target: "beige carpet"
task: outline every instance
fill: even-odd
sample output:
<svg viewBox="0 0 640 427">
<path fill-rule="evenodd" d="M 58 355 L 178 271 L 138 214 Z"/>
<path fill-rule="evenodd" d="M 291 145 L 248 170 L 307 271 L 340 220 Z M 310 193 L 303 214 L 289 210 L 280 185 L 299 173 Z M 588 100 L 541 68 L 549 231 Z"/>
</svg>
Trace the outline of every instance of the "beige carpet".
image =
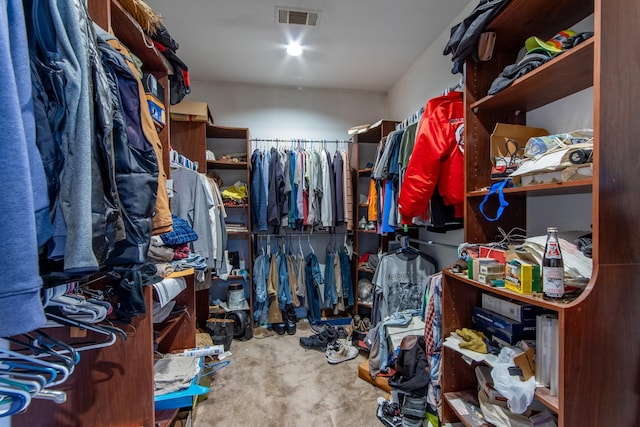
<svg viewBox="0 0 640 427">
<path fill-rule="evenodd" d="M 312 334 L 308 323 L 299 321 L 296 335 L 273 336 L 244 342 L 236 340 L 232 342 L 230 349 L 233 354 L 230 365 L 213 374 L 209 398 L 196 406 L 194 427 L 221 426 L 284 426 L 288 427 L 307 426 L 378 426 L 383 424 L 376 418 L 377 398 L 387 396 L 385 392 L 359 378 L 357 371 L 358 364 L 367 358 L 361 354 L 355 359 L 334 365 L 327 363 L 324 353 L 314 350 L 306 350 L 299 345 L 299 338 Z"/>
</svg>

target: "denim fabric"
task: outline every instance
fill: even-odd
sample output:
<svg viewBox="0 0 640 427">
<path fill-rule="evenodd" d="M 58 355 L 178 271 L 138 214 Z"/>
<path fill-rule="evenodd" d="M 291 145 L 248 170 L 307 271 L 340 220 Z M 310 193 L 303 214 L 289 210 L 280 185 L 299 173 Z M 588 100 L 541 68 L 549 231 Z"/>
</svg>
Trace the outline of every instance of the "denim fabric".
<svg viewBox="0 0 640 427">
<path fill-rule="evenodd" d="M 326 255 L 325 273 L 324 280 L 325 285 L 324 288 L 324 299 L 325 307 L 332 309 L 334 308 L 338 301 L 335 278 L 335 268 L 334 263 L 336 254 L 329 251 Z"/>
<path fill-rule="evenodd" d="M 287 154 L 289 160 L 288 164 L 289 168 L 289 172 L 288 177 L 291 190 L 288 194 L 288 209 L 287 213 L 288 227 L 292 229 L 296 228 L 297 209 L 296 194 L 296 186 L 294 182 L 295 177 L 296 163 L 295 152 L 290 150 Z"/>
<path fill-rule="evenodd" d="M 386 371 L 389 365 L 389 353 L 386 329 L 385 326 L 405 326 L 411 322 L 413 316 L 419 315 L 419 310 L 406 310 L 401 312 L 396 312 L 389 316 L 381 322 L 378 328 L 380 353 L 379 371 Z"/>
<path fill-rule="evenodd" d="M 65 230 L 57 230 L 55 234 L 60 238 L 59 242 L 64 244 L 64 270 L 70 273 L 92 272 L 98 270 L 98 263 L 93 251 L 92 210 L 91 197 L 87 197 L 92 188 L 92 153 L 94 134 L 92 115 L 93 102 L 89 58 L 88 41 L 91 36 L 90 21 L 83 2 L 79 0 L 61 0 L 54 3 L 43 0 L 34 0 L 31 6 L 29 21 L 30 36 L 38 49 L 39 61 L 62 78 L 64 86 L 63 92 L 56 94 L 64 99 L 64 112 L 60 130 L 61 140 L 60 149 L 65 160 L 60 174 L 59 207 L 64 217 L 63 221 L 56 219 L 55 224 L 66 224 L 66 239 L 64 235 Z"/>
<path fill-rule="evenodd" d="M 351 272 L 351 262 L 345 250 L 341 248 L 338 254 L 340 262 L 341 269 L 342 285 L 342 296 L 347 306 L 354 306 L 354 293 L 352 277 Z"/>
<path fill-rule="evenodd" d="M 274 148 L 272 148 L 269 166 L 269 184 L 267 210 L 267 224 L 273 226 L 279 227 L 281 218 L 283 213 L 282 204 L 284 197 L 284 189 L 283 170 L 280 159 L 280 153 Z"/>
<path fill-rule="evenodd" d="M 277 255 L 278 274 L 278 278 L 279 282 L 278 289 L 278 302 L 280 310 L 284 310 L 286 306 L 292 304 L 292 299 L 291 292 L 289 284 L 288 271 L 287 259 L 286 255 Z"/>
<path fill-rule="evenodd" d="M 306 266 L 305 268 L 306 278 L 307 297 L 309 312 L 309 317 L 312 323 L 316 323 L 321 320 L 320 305 L 320 285 L 323 281 L 322 275 L 317 257 L 312 252 L 306 256 L 305 262 Z"/>
<path fill-rule="evenodd" d="M 250 194 L 251 200 L 251 209 L 252 221 L 254 229 L 258 231 L 267 231 L 267 192 L 264 181 L 263 165 L 264 157 L 263 153 L 257 149 L 252 153 L 251 164 L 251 190 Z"/>
</svg>

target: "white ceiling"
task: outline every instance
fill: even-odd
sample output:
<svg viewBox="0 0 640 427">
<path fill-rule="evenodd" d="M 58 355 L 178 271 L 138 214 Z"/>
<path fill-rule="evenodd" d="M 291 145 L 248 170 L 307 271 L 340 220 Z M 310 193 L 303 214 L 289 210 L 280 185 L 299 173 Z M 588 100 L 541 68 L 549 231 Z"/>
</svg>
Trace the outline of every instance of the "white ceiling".
<svg viewBox="0 0 640 427">
<path fill-rule="evenodd" d="M 177 55 L 188 65 L 191 80 L 235 83 L 386 92 L 442 32 L 449 29 L 451 22 L 467 4 L 467 0 L 209 0 L 145 0 L 156 13 L 162 15 L 168 30 L 180 46 Z M 319 24 L 316 28 L 297 25 L 285 25 L 276 23 L 275 6 L 320 10 Z M 303 47 L 303 54 L 297 57 L 286 56 L 285 45 L 291 40 L 298 40 Z"/>
</svg>

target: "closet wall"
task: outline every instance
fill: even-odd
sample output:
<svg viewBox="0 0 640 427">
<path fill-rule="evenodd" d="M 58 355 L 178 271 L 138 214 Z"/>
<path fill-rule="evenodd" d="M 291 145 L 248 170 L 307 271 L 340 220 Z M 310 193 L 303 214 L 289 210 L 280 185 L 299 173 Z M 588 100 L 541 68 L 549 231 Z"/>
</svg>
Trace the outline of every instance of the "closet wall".
<svg viewBox="0 0 640 427">
<path fill-rule="evenodd" d="M 382 93 L 354 91 L 286 88 L 249 85 L 237 85 L 192 81 L 192 93 L 188 99 L 208 102 L 217 125 L 247 127 L 251 130 L 251 138 L 308 139 L 348 139 L 347 129 L 355 125 L 370 123 L 381 118 L 387 118 L 386 95 Z"/>
</svg>

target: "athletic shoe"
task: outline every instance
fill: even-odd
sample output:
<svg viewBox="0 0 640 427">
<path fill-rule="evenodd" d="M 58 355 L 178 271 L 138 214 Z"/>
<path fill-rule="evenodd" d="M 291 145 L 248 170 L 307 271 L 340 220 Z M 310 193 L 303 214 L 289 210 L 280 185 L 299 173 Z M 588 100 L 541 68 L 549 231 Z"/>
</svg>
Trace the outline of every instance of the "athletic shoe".
<svg viewBox="0 0 640 427">
<path fill-rule="evenodd" d="M 299 341 L 300 345 L 301 346 L 306 349 L 311 349 L 321 351 L 323 352 L 326 351 L 328 343 L 326 337 L 322 334 L 316 334 L 306 337 L 301 337 Z"/>
<path fill-rule="evenodd" d="M 336 341 L 340 349 L 334 351 L 333 348 L 329 351 L 327 351 L 327 361 L 331 364 L 335 364 L 354 359 L 359 355 L 359 351 L 357 348 L 347 344 L 341 341 Z"/>
</svg>

